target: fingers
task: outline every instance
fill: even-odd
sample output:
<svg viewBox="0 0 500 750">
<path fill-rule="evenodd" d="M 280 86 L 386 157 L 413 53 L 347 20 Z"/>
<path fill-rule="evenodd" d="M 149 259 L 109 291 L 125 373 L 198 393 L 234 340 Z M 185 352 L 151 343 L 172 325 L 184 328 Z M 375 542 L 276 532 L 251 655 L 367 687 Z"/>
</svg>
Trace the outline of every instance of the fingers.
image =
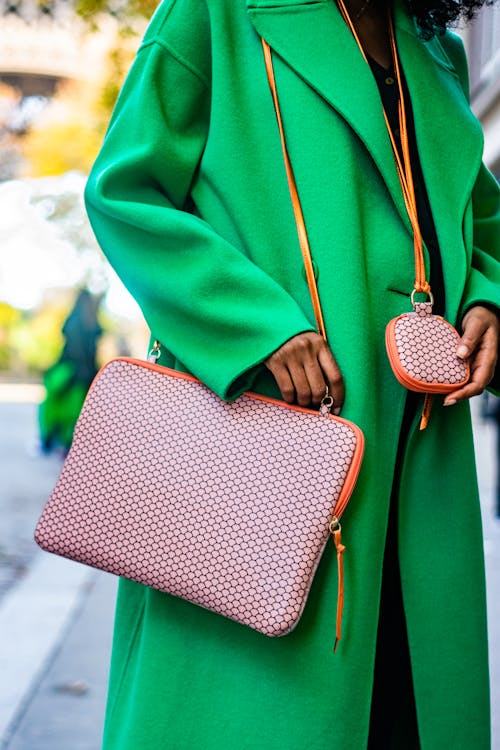
<svg viewBox="0 0 500 750">
<path fill-rule="evenodd" d="M 463 333 L 457 348 L 457 355 L 461 358 L 471 357 L 471 377 L 469 382 L 463 387 L 447 395 L 444 402 L 444 406 L 450 406 L 460 401 L 482 393 L 493 378 L 498 356 L 498 342 L 499 320 L 496 314 L 487 308 L 478 305 L 471 308 L 463 318 Z"/>
<path fill-rule="evenodd" d="M 266 362 L 266 364 L 273 374 L 280 390 L 282 397 L 286 402 L 291 404 L 294 403 L 296 395 L 294 385 L 288 369 L 284 364 L 277 362 L 271 365 Z"/>
<path fill-rule="evenodd" d="M 326 346 L 319 351 L 318 360 L 325 378 L 330 392 L 334 399 L 334 413 L 338 415 L 345 399 L 345 390 L 343 378 L 339 368 L 329 348 Z"/>
<path fill-rule="evenodd" d="M 322 394 L 318 401 L 318 395 L 317 390 L 309 380 L 308 375 L 300 362 L 291 361 L 288 366 L 290 375 L 295 389 L 296 402 L 301 406 L 308 407 L 312 402 L 319 403 L 325 394 L 325 386 L 323 382 Z"/>
<path fill-rule="evenodd" d="M 488 327 L 483 334 L 475 353 L 471 361 L 471 377 L 469 382 L 464 386 L 456 391 L 448 394 L 444 402 L 444 406 L 451 406 L 459 401 L 467 399 L 473 396 L 481 394 L 493 378 L 497 361 L 498 351 L 498 336 L 495 327 Z"/>
<path fill-rule="evenodd" d="M 457 349 L 457 356 L 464 359 L 472 355 L 476 349 L 482 337 L 488 329 L 490 322 L 487 317 L 477 313 L 472 315 L 467 314 L 464 318 L 463 325 L 463 334 L 459 342 Z M 474 311 L 473 307 L 470 312 Z"/>
<path fill-rule="evenodd" d="M 265 364 L 273 373 L 284 400 L 289 403 L 297 403 L 301 406 L 319 405 L 325 394 L 327 384 L 330 393 L 334 400 L 334 413 L 339 412 L 344 400 L 344 387 L 341 374 L 331 353 L 322 337 L 312 331 L 297 335 L 289 340 L 266 360 Z"/>
</svg>

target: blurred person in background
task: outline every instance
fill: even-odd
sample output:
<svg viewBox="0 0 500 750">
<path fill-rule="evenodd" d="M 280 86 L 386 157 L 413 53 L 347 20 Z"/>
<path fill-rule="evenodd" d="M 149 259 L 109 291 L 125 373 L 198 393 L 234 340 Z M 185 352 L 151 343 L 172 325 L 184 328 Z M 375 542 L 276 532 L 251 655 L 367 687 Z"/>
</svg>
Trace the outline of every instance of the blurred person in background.
<svg viewBox="0 0 500 750">
<path fill-rule="evenodd" d="M 75 425 L 89 387 L 97 371 L 96 356 L 97 344 L 102 332 L 98 319 L 99 308 L 102 300 L 102 295 L 96 295 L 85 289 L 81 289 L 78 293 L 73 307 L 62 328 L 65 343 L 60 358 L 44 374 L 43 381 L 46 391 L 46 397 L 40 405 L 38 414 L 40 435 L 40 449 L 44 454 L 58 449 L 64 455 L 69 451 Z"/>
<path fill-rule="evenodd" d="M 446 28 L 459 16 L 471 16 L 480 0 L 346 0 L 346 10 L 368 57 L 365 61 L 336 0 L 164 0 L 149 26 L 119 98 L 86 190 L 87 209 L 101 247 L 141 307 L 152 334 L 163 346 L 159 364 L 191 372 L 225 400 L 251 390 L 306 407 L 319 405 L 327 384 L 340 414 L 360 426 L 367 439 L 363 466 L 344 520 L 348 532 L 346 573 L 345 636 L 335 657 L 331 652 L 338 576 L 331 544 L 324 551 L 301 622 L 288 636 L 272 639 L 214 613 L 129 580 L 120 578 L 104 740 L 104 750 L 367 750 L 470 750 L 490 750 L 490 734 L 486 600 L 481 521 L 468 398 L 487 388 L 500 388 L 497 364 L 500 294 L 500 191 L 482 161 L 483 134 L 468 102 L 467 62 L 461 40 Z M 411 309 L 408 297 L 415 278 L 414 240 L 394 159 L 402 141 L 399 114 L 404 99 L 419 221 L 426 247 L 434 305 L 462 334 L 456 356 L 472 358 L 471 382 L 435 402 L 427 429 L 418 431 L 423 396 L 406 391 L 393 377 L 383 339 L 388 320 Z M 315 332 L 260 37 L 271 45 L 287 143 L 314 258 L 329 345 Z M 292 536 L 294 519 L 280 519 Z M 402 67 L 399 92 L 396 58 Z M 155 482 L 146 468 L 143 483 Z M 394 26 L 396 49 L 389 43 Z"/>
</svg>

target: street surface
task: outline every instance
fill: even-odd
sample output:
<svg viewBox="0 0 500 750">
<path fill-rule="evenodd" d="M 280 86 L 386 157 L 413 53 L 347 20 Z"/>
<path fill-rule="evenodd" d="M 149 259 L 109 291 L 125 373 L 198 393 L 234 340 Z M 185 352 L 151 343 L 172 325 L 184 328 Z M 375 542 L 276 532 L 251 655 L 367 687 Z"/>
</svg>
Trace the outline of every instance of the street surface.
<svg viewBox="0 0 500 750">
<path fill-rule="evenodd" d="M 111 642 L 116 581 L 114 577 L 42 552 L 33 541 L 33 530 L 44 503 L 55 483 L 62 464 L 62 457 L 37 455 L 36 401 L 42 396 L 38 386 L 12 386 L 0 383 L 0 455 L 1 459 L 0 506 L 1 519 L 0 552 L 0 750 L 100 750 Z M 475 419 L 476 452 L 481 492 L 487 573 L 493 718 L 493 750 L 500 750 L 500 523 L 494 516 L 495 436 L 493 425 L 481 419 L 476 400 Z"/>
</svg>

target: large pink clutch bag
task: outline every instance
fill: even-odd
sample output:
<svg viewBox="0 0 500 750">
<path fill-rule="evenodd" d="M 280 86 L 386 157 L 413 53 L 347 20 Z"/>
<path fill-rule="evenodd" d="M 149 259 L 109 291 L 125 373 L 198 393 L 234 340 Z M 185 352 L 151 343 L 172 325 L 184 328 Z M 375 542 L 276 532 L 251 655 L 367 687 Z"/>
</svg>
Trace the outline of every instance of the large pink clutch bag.
<svg viewBox="0 0 500 750">
<path fill-rule="evenodd" d="M 75 428 L 73 442 L 57 482 L 36 527 L 35 539 L 43 549 L 133 580 L 183 598 L 249 626 L 271 637 L 290 633 L 302 614 L 314 574 L 330 534 L 340 534 L 339 522 L 355 484 L 363 452 L 363 435 L 356 425 L 326 412 L 301 408 L 248 392 L 232 403 L 225 402 L 196 379 L 154 363 L 131 358 L 116 358 L 101 368 L 90 389 Z"/>
</svg>

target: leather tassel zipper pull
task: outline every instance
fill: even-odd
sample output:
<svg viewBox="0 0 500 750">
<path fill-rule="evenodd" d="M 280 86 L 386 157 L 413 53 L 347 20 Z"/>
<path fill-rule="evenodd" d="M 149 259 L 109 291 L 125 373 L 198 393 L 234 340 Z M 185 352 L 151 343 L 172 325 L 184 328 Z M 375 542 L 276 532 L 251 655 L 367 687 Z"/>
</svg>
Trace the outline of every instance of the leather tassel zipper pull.
<svg viewBox="0 0 500 750">
<path fill-rule="evenodd" d="M 427 426 L 429 421 L 433 400 L 433 395 L 428 393 L 425 395 L 423 407 L 420 424 L 420 430 L 424 430 Z"/>
<path fill-rule="evenodd" d="M 344 600 L 344 576 L 343 555 L 345 548 L 341 541 L 341 528 L 340 523 L 337 517 L 334 515 L 330 522 L 330 531 L 333 537 L 336 549 L 337 556 L 338 576 L 338 593 L 337 604 L 336 627 L 336 636 L 333 650 L 335 654 L 341 637 L 341 631 Z"/>
</svg>

